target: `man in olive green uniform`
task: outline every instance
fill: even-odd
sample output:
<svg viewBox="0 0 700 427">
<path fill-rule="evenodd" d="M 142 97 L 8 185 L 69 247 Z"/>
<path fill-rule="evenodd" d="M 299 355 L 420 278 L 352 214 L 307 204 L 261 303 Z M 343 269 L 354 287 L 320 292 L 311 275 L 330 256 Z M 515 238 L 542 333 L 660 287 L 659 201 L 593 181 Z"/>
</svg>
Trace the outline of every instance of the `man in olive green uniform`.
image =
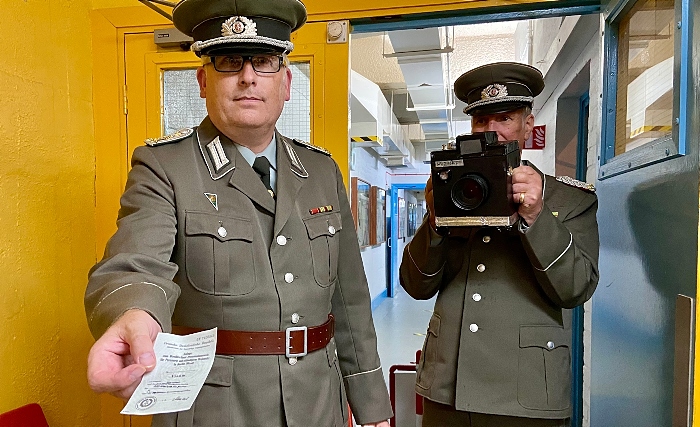
<svg viewBox="0 0 700 427">
<path fill-rule="evenodd" d="M 596 218 L 597 200 L 592 187 L 569 178 L 563 179 L 545 175 L 529 165 L 521 165 L 512 172 L 512 197 L 518 208 L 519 220 L 513 227 L 452 227 L 446 232 L 436 232 L 431 179 L 426 188 L 426 199 L 430 214 L 404 252 L 400 273 L 401 284 L 413 298 L 426 299 L 438 294 L 418 368 L 416 391 L 425 398 L 423 426 L 513 427 L 566 426 L 571 415 L 570 313 L 562 309 L 578 306 L 590 298 L 597 284 L 598 234 Z M 480 67 L 463 74 L 455 83 L 455 95 L 468 104 L 464 112 L 471 115 L 473 132 L 496 131 L 500 141 L 519 140 L 521 150 L 531 133 L 534 120 L 531 110 L 533 99 L 545 87 L 541 73 L 533 67 L 514 63 L 497 63 Z"/>
<path fill-rule="evenodd" d="M 338 166 L 323 149 L 282 136 L 274 129 L 285 101 L 290 99 L 291 73 L 286 55 L 293 48 L 289 35 L 306 21 L 306 8 L 297 0 L 184 0 L 173 9 L 175 27 L 194 38 L 192 48 L 203 60 L 196 74 L 209 115 L 197 129 L 186 129 L 136 149 L 119 213 L 118 230 L 107 245 L 104 257 L 91 271 L 85 301 L 90 328 L 97 340 L 89 355 L 88 378 L 92 389 L 129 398 L 145 372 L 154 369 L 153 341 L 159 331 L 182 333 L 218 327 L 217 357 L 200 393 L 190 411 L 154 416 L 153 426 L 339 427 L 347 425 L 349 402 L 356 420 L 365 425 L 387 427 L 391 409 L 377 351 L 369 294 L 343 181 Z"/>
</svg>

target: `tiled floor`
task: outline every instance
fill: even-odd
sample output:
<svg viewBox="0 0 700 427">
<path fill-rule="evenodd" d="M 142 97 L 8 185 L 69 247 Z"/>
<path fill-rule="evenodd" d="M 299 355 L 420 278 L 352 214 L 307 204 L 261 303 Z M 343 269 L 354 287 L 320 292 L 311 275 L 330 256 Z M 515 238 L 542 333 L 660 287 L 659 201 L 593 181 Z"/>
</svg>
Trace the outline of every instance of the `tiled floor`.
<svg viewBox="0 0 700 427">
<path fill-rule="evenodd" d="M 408 364 L 415 361 L 415 352 L 421 349 L 428 324 L 434 304 L 434 299 L 419 301 L 412 299 L 399 285 L 396 289 L 396 296 L 392 298 L 387 298 L 373 311 L 373 315 L 378 341 L 378 349 L 382 364 L 385 379 L 388 385 L 389 368 L 396 364 Z"/>
</svg>

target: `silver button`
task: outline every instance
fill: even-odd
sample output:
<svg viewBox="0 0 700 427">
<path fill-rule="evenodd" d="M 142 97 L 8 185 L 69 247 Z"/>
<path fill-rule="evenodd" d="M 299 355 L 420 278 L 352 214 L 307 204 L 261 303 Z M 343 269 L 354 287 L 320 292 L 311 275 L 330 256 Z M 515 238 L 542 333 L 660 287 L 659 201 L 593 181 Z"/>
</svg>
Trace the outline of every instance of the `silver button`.
<svg viewBox="0 0 700 427">
<path fill-rule="evenodd" d="M 477 266 L 477 270 L 480 272 L 484 272 L 486 268 L 484 264 L 478 264 Z"/>
<path fill-rule="evenodd" d="M 297 363 L 298 359 L 295 357 L 291 357 L 288 359 L 288 363 L 293 366 L 294 365 Z"/>
<path fill-rule="evenodd" d="M 477 302 L 479 302 L 482 298 L 482 297 L 479 293 L 475 293 L 472 295 L 472 299 Z"/>
<path fill-rule="evenodd" d="M 489 236 L 484 236 L 482 240 L 485 243 L 489 243 L 491 241 L 491 237 Z"/>
<path fill-rule="evenodd" d="M 334 235 L 336 232 L 336 230 L 334 226 L 330 225 L 329 224 L 328 231 L 330 235 Z"/>
<path fill-rule="evenodd" d="M 548 341 L 546 345 L 546 347 L 550 350 L 551 350 L 555 348 L 555 345 L 553 341 Z"/>
<path fill-rule="evenodd" d="M 477 324 L 470 324 L 469 328 L 471 332 L 476 333 L 478 330 L 479 329 Z"/>
<path fill-rule="evenodd" d="M 291 317 L 291 321 L 293 324 L 297 324 L 299 321 L 300 317 L 298 313 L 293 313 Z"/>
<path fill-rule="evenodd" d="M 277 245 L 283 246 L 287 244 L 287 239 L 285 236 L 281 235 L 276 238 Z"/>
<path fill-rule="evenodd" d="M 287 273 L 284 275 L 284 279 L 286 283 L 292 283 L 294 280 L 294 275 L 291 273 Z"/>
<path fill-rule="evenodd" d="M 223 238 L 227 236 L 227 230 L 222 226 L 220 226 L 217 231 L 218 235 Z"/>
</svg>

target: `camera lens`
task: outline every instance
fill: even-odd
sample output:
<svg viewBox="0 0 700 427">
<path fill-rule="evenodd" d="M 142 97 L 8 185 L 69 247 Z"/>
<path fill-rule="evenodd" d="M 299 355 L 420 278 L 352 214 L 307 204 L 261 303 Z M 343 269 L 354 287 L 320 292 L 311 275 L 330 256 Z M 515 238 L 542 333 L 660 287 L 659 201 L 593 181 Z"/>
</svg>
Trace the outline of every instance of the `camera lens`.
<svg viewBox="0 0 700 427">
<path fill-rule="evenodd" d="M 456 181 L 452 188 L 451 194 L 453 203 L 462 210 L 472 210 L 481 205 L 488 195 L 488 185 L 484 178 L 478 175 L 468 174 Z"/>
</svg>

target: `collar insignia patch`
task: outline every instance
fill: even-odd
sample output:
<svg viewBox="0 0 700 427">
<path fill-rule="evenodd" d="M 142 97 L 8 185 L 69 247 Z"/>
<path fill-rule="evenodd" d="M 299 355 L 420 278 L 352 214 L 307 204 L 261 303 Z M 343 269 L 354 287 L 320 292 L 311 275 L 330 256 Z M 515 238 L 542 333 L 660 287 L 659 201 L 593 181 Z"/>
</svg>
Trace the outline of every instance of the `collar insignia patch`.
<svg viewBox="0 0 700 427">
<path fill-rule="evenodd" d="M 222 145 L 218 136 L 207 145 L 207 149 L 209 150 L 212 159 L 214 163 L 215 170 L 218 171 L 230 162 L 225 153 Z"/>
</svg>

